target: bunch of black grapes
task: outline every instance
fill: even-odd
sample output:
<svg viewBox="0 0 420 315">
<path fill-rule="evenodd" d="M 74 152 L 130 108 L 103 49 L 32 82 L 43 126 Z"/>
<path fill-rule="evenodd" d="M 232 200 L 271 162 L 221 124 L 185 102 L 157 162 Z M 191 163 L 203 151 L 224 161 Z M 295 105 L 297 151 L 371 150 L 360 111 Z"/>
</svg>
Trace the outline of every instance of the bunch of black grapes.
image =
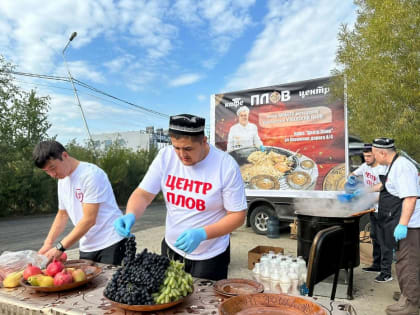
<svg viewBox="0 0 420 315">
<path fill-rule="evenodd" d="M 123 266 L 117 269 L 108 283 L 104 291 L 104 295 L 115 302 L 132 305 L 149 305 L 154 304 L 154 300 L 151 294 L 158 291 L 165 278 L 165 273 L 169 265 L 169 258 L 149 252 L 145 248 L 140 254 L 136 254 L 136 244 L 135 237 L 131 236 L 126 243 L 125 256 L 123 260 Z"/>
</svg>

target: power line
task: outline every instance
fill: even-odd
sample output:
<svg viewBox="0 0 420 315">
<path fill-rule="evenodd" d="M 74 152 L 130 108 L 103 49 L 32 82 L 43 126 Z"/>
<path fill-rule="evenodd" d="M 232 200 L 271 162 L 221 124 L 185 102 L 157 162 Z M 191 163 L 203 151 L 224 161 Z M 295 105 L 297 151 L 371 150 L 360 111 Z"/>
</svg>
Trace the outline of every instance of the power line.
<svg viewBox="0 0 420 315">
<path fill-rule="evenodd" d="M 132 106 L 144 111 L 166 119 L 169 118 L 169 115 L 141 106 L 112 95 L 108 93 L 91 86 L 77 79 L 73 78 L 73 81 L 78 85 L 91 90 L 97 93 L 101 94 Z M 51 80 L 62 81 L 70 82 L 69 78 L 49 75 L 45 75 L 29 73 L 13 71 L 6 71 L 4 72 L 16 75 L 32 77 Z"/>
<path fill-rule="evenodd" d="M 99 96 L 85 91 L 79 90 L 77 88 L 77 92 L 81 93 L 83 95 L 88 95 L 92 97 L 103 101 L 110 104 L 114 104 L 120 107 L 125 105 Z M 43 86 L 55 89 L 60 89 L 70 91 L 73 89 L 69 88 L 61 87 L 49 84 L 36 83 L 32 82 L 23 81 L 15 79 L 15 81 L 21 83 L 26 84 L 33 85 L 37 87 L 39 86 Z M 123 107 L 137 112 L 144 114 L 144 111 L 132 106 L 128 107 Z"/>
<path fill-rule="evenodd" d="M 83 90 L 77 90 L 80 94 L 84 95 L 88 95 L 94 98 L 98 99 L 102 101 L 106 104 L 113 104 L 119 107 L 135 112 L 134 115 L 139 114 L 143 116 L 142 120 L 143 119 L 147 119 L 147 123 L 139 124 L 146 127 L 152 123 L 147 116 L 144 117 L 145 114 L 143 110 L 139 110 L 138 108 L 119 103 L 112 100 L 106 99 L 97 95 L 88 92 Z M 18 80 L 15 79 L 15 81 L 20 83 L 37 86 L 44 86 L 52 88 L 61 89 L 69 91 L 72 91 L 72 89 L 48 84 L 37 83 Z M 124 123 L 130 122 L 131 126 L 138 126 L 140 121 L 136 120 L 127 120 L 127 118 L 124 118 Z M 114 116 L 112 119 L 117 121 L 122 122 L 122 120 L 118 119 Z M 64 95 L 70 95 L 69 93 Z"/>
</svg>

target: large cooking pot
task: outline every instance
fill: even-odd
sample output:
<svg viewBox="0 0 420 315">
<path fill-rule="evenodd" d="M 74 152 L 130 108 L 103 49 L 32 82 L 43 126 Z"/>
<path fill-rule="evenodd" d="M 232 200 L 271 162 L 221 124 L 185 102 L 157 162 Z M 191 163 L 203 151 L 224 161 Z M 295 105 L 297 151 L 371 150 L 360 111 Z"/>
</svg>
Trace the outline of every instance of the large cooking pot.
<svg viewBox="0 0 420 315">
<path fill-rule="evenodd" d="M 349 217 L 325 217 L 310 215 L 306 215 L 297 213 L 298 232 L 297 237 L 298 255 L 303 257 L 307 261 L 308 261 L 310 249 L 315 236 L 320 230 L 337 225 L 344 228 L 345 237 L 343 247 L 343 255 L 340 264 L 340 269 L 353 268 L 359 266 L 360 262 L 359 233 L 359 222 L 360 218 L 359 216 Z"/>
<path fill-rule="evenodd" d="M 242 148 L 234 150 L 230 152 L 229 152 L 233 158 L 237 161 L 237 162 L 240 166 L 251 163 L 247 160 L 250 154 L 259 150 L 255 147 L 244 147 L 246 148 Z M 295 169 L 298 163 L 297 158 L 295 155 L 295 152 L 282 148 L 276 147 L 266 146 L 266 150 L 264 151 L 268 153 L 272 151 L 279 154 L 285 155 L 288 157 L 293 156 L 292 160 L 293 162 L 292 168 L 289 172 Z"/>
</svg>

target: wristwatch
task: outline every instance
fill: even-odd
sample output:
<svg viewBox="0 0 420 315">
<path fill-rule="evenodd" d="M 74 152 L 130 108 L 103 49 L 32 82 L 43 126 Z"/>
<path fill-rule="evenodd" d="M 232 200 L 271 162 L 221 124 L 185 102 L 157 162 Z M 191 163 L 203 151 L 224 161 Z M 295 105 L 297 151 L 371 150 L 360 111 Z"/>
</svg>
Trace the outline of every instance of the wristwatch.
<svg viewBox="0 0 420 315">
<path fill-rule="evenodd" d="M 56 249 L 62 252 L 65 252 L 66 250 L 60 241 L 56 244 Z"/>
</svg>

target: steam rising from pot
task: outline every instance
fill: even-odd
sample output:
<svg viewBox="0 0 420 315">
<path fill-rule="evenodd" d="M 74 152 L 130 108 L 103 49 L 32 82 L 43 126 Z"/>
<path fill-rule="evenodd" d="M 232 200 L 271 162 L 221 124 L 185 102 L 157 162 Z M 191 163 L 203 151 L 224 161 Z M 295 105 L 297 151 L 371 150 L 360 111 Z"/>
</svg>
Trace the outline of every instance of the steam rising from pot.
<svg viewBox="0 0 420 315">
<path fill-rule="evenodd" d="M 306 215 L 325 217 L 346 217 L 350 216 L 355 213 L 372 208 L 373 206 L 378 200 L 379 193 L 364 193 L 359 198 L 355 199 L 348 203 L 343 203 L 335 199 L 295 199 L 294 205 L 294 209 L 296 213 Z"/>
</svg>

